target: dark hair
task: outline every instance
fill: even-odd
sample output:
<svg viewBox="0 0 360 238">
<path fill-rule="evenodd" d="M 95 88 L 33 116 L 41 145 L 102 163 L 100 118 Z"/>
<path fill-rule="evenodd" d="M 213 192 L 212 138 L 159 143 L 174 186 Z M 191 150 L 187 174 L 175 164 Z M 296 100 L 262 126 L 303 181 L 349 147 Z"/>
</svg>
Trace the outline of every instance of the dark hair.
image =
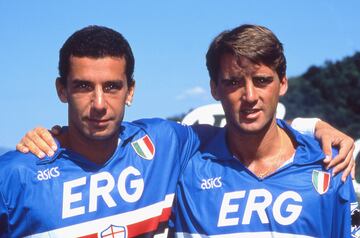
<svg viewBox="0 0 360 238">
<path fill-rule="evenodd" d="M 262 26 L 244 24 L 229 31 L 224 31 L 215 38 L 210 45 L 206 57 L 206 64 L 210 77 L 216 84 L 220 66 L 219 61 L 223 54 L 228 53 L 232 54 L 238 57 L 245 57 L 255 63 L 262 63 L 276 71 L 280 79 L 281 80 L 286 74 L 286 59 L 284 55 L 282 43 L 278 39 L 270 30 Z"/>
<path fill-rule="evenodd" d="M 92 25 L 75 32 L 68 38 L 60 50 L 59 59 L 59 68 L 60 82 L 64 85 L 66 85 L 67 77 L 69 72 L 70 56 L 83 57 L 102 58 L 107 56 L 116 57 L 124 57 L 126 62 L 126 76 L 128 85 L 133 84 L 133 76 L 135 60 L 130 46 L 126 39 L 118 32 L 109 28 L 101 26 Z"/>
</svg>

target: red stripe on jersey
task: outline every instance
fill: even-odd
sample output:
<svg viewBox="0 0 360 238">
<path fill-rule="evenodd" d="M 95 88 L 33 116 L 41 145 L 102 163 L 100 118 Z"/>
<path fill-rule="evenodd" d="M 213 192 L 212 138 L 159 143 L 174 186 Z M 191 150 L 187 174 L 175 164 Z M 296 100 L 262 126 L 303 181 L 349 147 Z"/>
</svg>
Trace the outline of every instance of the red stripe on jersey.
<svg viewBox="0 0 360 238">
<path fill-rule="evenodd" d="M 133 237 L 142 234 L 147 233 L 152 231 L 156 231 L 160 223 L 169 220 L 171 212 L 171 208 L 164 208 L 161 215 L 156 217 L 151 218 L 140 222 L 128 225 L 127 228 L 129 237 Z"/>
<path fill-rule="evenodd" d="M 154 154 L 154 147 L 148 135 L 146 135 L 143 140 L 151 153 L 152 154 Z"/>
<path fill-rule="evenodd" d="M 98 234 L 96 232 L 95 234 L 91 234 L 79 237 L 77 238 L 98 238 Z"/>
<path fill-rule="evenodd" d="M 324 179 L 323 188 L 324 192 L 326 192 L 328 188 L 330 176 L 328 173 L 324 173 Z"/>
</svg>

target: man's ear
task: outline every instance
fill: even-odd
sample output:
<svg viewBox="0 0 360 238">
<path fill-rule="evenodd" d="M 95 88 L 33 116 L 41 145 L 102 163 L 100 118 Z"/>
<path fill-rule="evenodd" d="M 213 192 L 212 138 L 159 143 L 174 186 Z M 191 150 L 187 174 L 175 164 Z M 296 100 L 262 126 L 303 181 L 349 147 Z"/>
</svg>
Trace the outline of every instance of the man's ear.
<svg viewBox="0 0 360 238">
<path fill-rule="evenodd" d="M 127 102 L 131 103 L 133 99 L 135 88 L 135 80 L 132 80 L 130 84 L 128 86 L 128 94 L 127 92 L 126 102 Z"/>
<path fill-rule="evenodd" d="M 59 76 L 56 80 L 56 86 L 57 94 L 61 102 L 66 103 L 68 102 L 66 87 L 61 81 L 61 79 Z"/>
<path fill-rule="evenodd" d="M 280 81 L 280 85 L 279 96 L 284 96 L 286 94 L 288 87 L 288 80 L 286 76 L 284 76 Z"/>
<path fill-rule="evenodd" d="M 220 98 L 218 94 L 217 89 L 218 86 L 214 80 L 210 80 L 210 83 L 211 93 L 213 97 L 217 102 L 218 100 L 219 102 Z"/>
</svg>

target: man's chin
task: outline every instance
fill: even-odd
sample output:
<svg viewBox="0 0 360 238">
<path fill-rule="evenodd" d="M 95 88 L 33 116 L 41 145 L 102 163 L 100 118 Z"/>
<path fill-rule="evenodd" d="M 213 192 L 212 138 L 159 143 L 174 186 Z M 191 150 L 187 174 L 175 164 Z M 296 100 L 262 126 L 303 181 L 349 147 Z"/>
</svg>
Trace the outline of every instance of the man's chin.
<svg viewBox="0 0 360 238">
<path fill-rule="evenodd" d="M 244 127 L 246 128 L 242 127 L 238 127 L 238 129 L 242 134 L 249 135 L 254 135 L 258 134 L 263 131 L 262 128 L 257 128 L 251 127 L 253 128 Z"/>
<path fill-rule="evenodd" d="M 96 141 L 103 141 L 111 139 L 118 136 L 116 132 L 100 131 L 95 131 L 97 132 L 92 131 L 90 132 L 85 133 L 85 135 L 88 139 Z"/>
<path fill-rule="evenodd" d="M 88 136 L 88 140 L 89 139 L 96 141 L 104 141 L 109 139 L 110 137 L 111 136 L 106 136 L 100 135 L 102 136 L 98 135 L 90 135 L 92 136 Z"/>
<path fill-rule="evenodd" d="M 271 123 L 271 121 L 267 122 L 269 123 L 263 123 L 265 122 L 259 123 L 260 122 L 245 123 L 241 123 L 237 126 L 238 130 L 242 132 L 244 134 L 250 135 L 254 135 L 262 133 L 268 129 Z"/>
</svg>

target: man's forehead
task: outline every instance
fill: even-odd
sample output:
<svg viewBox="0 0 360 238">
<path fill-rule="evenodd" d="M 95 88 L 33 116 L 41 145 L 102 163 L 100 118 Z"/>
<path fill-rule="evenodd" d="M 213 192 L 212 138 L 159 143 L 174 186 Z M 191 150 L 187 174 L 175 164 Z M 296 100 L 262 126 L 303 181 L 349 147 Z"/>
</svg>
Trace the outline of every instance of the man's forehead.
<svg viewBox="0 0 360 238">
<path fill-rule="evenodd" d="M 95 60 L 112 59 L 126 62 L 126 58 L 123 56 L 114 56 L 106 55 L 97 57 L 93 56 L 84 56 L 70 55 L 69 58 L 70 63 L 71 61 L 86 60 Z"/>
<path fill-rule="evenodd" d="M 265 66 L 263 64 L 259 63 L 255 63 L 249 59 L 243 56 L 236 56 L 232 54 L 225 54 L 221 57 L 220 62 L 220 73 L 223 74 L 239 74 L 248 75 L 256 73 L 261 67 L 261 66 Z"/>
<path fill-rule="evenodd" d="M 75 69 L 79 70 L 88 71 L 94 71 L 98 70 L 103 71 L 124 71 L 125 73 L 126 67 L 126 61 L 124 57 L 109 57 L 111 56 L 97 58 L 93 57 L 83 57 L 71 56 L 70 58 L 69 65 L 69 69 L 70 71 Z"/>
<path fill-rule="evenodd" d="M 97 58 L 85 57 L 75 57 L 75 56 L 71 58 L 70 63 L 68 78 L 72 78 L 80 80 L 99 80 L 101 81 L 126 80 L 126 66 L 124 58 L 112 57 Z"/>
</svg>

